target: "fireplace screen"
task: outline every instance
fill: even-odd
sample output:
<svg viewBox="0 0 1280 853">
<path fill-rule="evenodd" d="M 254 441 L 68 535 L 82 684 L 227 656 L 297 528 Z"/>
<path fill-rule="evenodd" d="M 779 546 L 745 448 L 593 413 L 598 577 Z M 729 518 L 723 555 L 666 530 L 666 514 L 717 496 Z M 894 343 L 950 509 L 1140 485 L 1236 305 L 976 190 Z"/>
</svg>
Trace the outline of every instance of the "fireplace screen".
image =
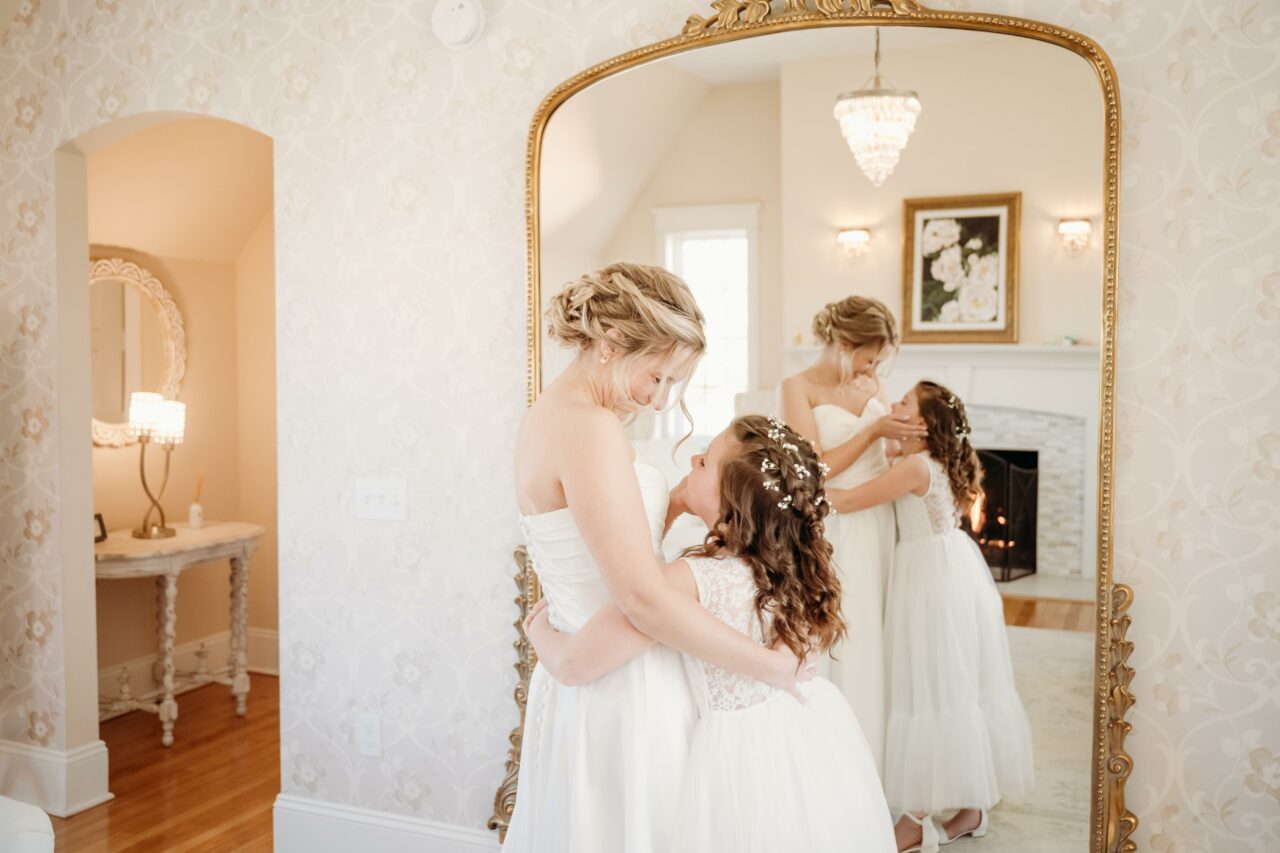
<svg viewBox="0 0 1280 853">
<path fill-rule="evenodd" d="M 1034 451 L 978 449 L 978 453 L 984 470 L 984 495 L 970 510 L 962 525 L 978 544 L 997 581 L 1005 582 L 1036 572 L 1036 532 L 1038 481 L 1038 453 Z"/>
</svg>

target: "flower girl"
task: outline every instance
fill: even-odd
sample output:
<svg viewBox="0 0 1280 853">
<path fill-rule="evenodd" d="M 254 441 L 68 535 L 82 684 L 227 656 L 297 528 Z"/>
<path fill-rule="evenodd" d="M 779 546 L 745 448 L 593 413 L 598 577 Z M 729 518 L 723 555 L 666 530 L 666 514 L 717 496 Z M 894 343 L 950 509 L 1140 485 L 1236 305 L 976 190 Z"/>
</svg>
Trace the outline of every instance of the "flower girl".
<svg viewBox="0 0 1280 853">
<path fill-rule="evenodd" d="M 673 850 L 701 853 L 801 850 L 817 853 L 895 850 L 891 819 L 870 749 L 845 698 L 829 681 L 818 678 L 799 686 L 800 697 L 687 656 L 684 660 L 699 707 L 673 840 Z M 823 519 L 830 509 L 824 494 L 824 470 L 810 444 L 780 421 L 751 415 L 737 419 L 691 462 L 691 472 L 673 497 L 706 522 L 711 532 L 703 543 L 666 568 L 671 581 L 725 623 L 761 643 L 782 643 L 800 656 L 827 649 L 844 634 L 839 582 L 831 561 L 831 546 L 823 536 Z M 567 684 L 584 683 L 609 672 L 653 643 L 635 630 L 615 606 L 605 607 L 574 635 L 556 633 L 544 608 L 535 608 L 524 625 L 548 672 Z"/>
<path fill-rule="evenodd" d="M 884 785 L 889 805 L 904 814 L 896 828 L 899 849 L 930 853 L 960 836 L 985 836 L 989 810 L 1005 795 L 1017 796 L 1032 784 L 1033 766 L 1030 726 L 1014 685 L 1001 600 L 985 561 L 973 540 L 958 526 L 960 516 L 980 494 L 981 468 L 973 446 L 963 403 L 945 387 L 924 380 L 894 406 L 894 413 L 921 419 L 928 430 L 924 438 L 903 441 L 900 461 L 876 479 L 851 490 L 830 490 L 829 498 L 839 513 L 895 501 L 898 541 L 886 606 L 885 631 L 889 702 Z M 932 817 L 947 810 L 960 810 L 939 828 Z"/>
</svg>

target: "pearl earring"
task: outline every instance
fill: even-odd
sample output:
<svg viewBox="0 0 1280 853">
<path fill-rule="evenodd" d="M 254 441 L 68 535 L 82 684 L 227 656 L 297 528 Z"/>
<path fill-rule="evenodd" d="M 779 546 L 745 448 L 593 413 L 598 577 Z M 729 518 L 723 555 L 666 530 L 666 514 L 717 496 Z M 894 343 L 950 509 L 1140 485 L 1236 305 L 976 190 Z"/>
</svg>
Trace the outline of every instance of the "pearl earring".
<svg viewBox="0 0 1280 853">
<path fill-rule="evenodd" d="M 602 355 L 600 359 L 600 363 L 603 364 L 607 364 L 608 360 L 608 356 L 604 356 Z"/>
</svg>

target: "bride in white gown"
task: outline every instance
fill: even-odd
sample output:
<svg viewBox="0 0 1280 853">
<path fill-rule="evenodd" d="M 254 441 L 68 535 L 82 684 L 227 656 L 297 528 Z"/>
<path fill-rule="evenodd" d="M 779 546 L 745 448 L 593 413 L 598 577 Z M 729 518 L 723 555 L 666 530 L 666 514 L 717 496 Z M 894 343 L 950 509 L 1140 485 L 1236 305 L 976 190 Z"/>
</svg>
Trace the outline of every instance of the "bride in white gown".
<svg viewBox="0 0 1280 853">
<path fill-rule="evenodd" d="M 667 513 L 667 491 L 660 472 L 636 460 L 620 419 L 643 407 L 660 408 L 679 397 L 673 387 L 687 377 L 705 346 L 701 315 L 686 284 L 661 268 L 617 263 L 576 281 L 555 297 L 546 315 L 548 334 L 579 354 L 524 415 L 516 441 L 515 468 L 517 498 L 527 542 L 546 595 L 550 620 L 557 629 L 572 633 L 609 599 L 615 602 L 635 627 L 660 643 L 601 680 L 579 687 L 563 687 L 538 666 L 531 677 L 516 803 L 503 849 L 512 853 L 659 853 L 668 849 L 696 711 L 678 651 L 782 687 L 794 688 L 799 665 L 790 651 L 764 648 L 721 622 L 668 584 L 655 555 Z"/>
<path fill-rule="evenodd" d="M 784 380 L 779 387 L 781 417 L 816 446 L 829 467 L 828 487 L 843 489 L 854 488 L 887 471 L 886 441 L 923 436 L 925 427 L 891 416 L 879 393 L 876 370 L 897 347 L 898 335 L 894 317 L 882 303 L 866 297 L 853 296 L 826 306 L 814 319 L 813 332 L 824 347 L 817 361 L 807 369 Z M 886 700 L 883 635 L 884 601 L 894 554 L 895 536 L 894 508 L 888 504 L 828 518 L 826 528 L 843 589 L 843 615 L 848 626 L 847 638 L 833 650 L 824 674 L 843 691 L 853 708 L 881 772 L 884 766 Z"/>
</svg>

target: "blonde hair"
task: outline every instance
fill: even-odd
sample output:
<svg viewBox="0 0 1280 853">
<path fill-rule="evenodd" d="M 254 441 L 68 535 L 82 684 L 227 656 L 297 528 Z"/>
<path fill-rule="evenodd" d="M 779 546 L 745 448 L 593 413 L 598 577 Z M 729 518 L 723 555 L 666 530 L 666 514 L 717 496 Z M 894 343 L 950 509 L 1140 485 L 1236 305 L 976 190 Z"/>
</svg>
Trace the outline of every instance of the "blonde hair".
<svg viewBox="0 0 1280 853">
<path fill-rule="evenodd" d="M 566 286 L 553 297 L 544 315 L 548 335 L 565 346 L 583 351 L 606 340 L 620 355 L 614 360 L 615 400 L 631 402 L 625 379 L 637 361 L 648 356 L 665 356 L 668 360 L 692 363 L 705 352 L 704 317 L 686 283 L 677 276 L 660 267 L 620 262 L 585 275 Z"/>
<path fill-rule="evenodd" d="M 813 321 L 812 332 L 822 344 L 844 343 L 854 350 L 870 344 L 878 344 L 896 348 L 899 342 L 896 320 L 888 308 L 878 300 L 868 297 L 854 295 L 839 301 L 830 303 L 818 312 Z"/>
</svg>

